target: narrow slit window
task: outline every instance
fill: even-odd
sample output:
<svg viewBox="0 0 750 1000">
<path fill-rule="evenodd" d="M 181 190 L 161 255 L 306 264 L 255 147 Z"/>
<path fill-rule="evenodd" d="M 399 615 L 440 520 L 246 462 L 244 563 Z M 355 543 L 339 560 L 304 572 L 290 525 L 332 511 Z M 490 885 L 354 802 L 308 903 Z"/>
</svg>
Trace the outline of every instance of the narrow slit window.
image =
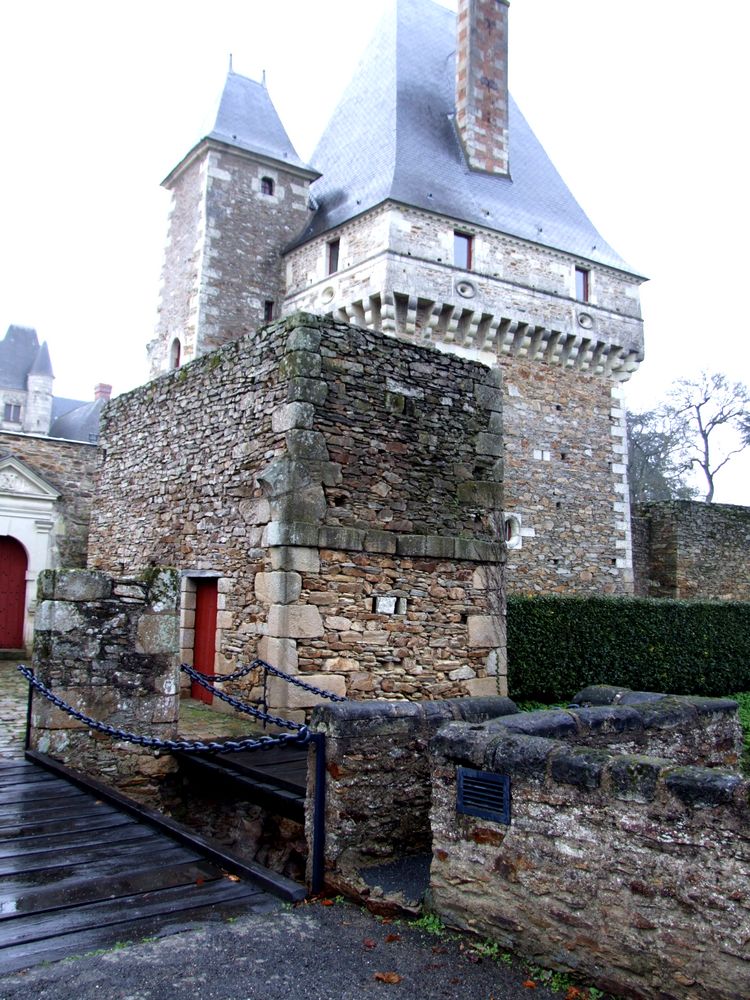
<svg viewBox="0 0 750 1000">
<path fill-rule="evenodd" d="M 272 178 L 266 176 L 261 179 L 261 193 L 268 195 L 273 195 L 275 188 L 274 182 Z"/>
<path fill-rule="evenodd" d="M 454 231 L 454 265 L 464 270 L 471 270 L 473 261 L 473 238 L 470 234 Z"/>
<path fill-rule="evenodd" d="M 264 322 L 268 323 L 273 320 L 274 306 L 273 300 L 265 300 L 264 305 Z"/>
<path fill-rule="evenodd" d="M 590 273 L 588 269 L 576 267 L 575 272 L 576 298 L 582 302 L 589 302 L 589 279 Z"/>
<path fill-rule="evenodd" d="M 336 239 L 327 244 L 327 273 L 330 274 L 337 272 L 339 268 L 340 246 L 340 240 Z"/>
</svg>

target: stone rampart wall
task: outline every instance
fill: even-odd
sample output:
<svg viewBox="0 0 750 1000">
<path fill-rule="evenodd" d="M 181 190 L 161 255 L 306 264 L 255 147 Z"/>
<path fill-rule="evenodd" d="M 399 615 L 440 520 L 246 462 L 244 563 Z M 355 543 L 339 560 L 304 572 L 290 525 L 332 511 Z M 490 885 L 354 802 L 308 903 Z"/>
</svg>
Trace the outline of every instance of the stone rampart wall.
<svg viewBox="0 0 750 1000">
<path fill-rule="evenodd" d="M 692 501 L 670 501 L 637 505 L 634 520 L 644 541 L 638 548 L 634 565 L 637 595 L 644 596 L 696 599 L 748 601 L 750 597 L 750 508 L 736 505 L 710 504 Z"/>
<path fill-rule="evenodd" d="M 91 444 L 65 441 L 38 436 L 3 432 L 0 436 L 0 456 L 13 455 L 50 483 L 61 495 L 56 505 L 61 520 L 54 532 L 55 557 L 58 565 L 68 567 L 82 567 L 86 565 L 87 545 L 95 478 L 101 458 L 98 447 Z"/>
<path fill-rule="evenodd" d="M 430 739 L 446 721 L 459 719 L 474 723 L 519 711 L 508 698 L 488 697 L 417 703 L 353 702 L 320 705 L 313 713 L 312 726 L 326 735 L 326 880 L 329 886 L 356 895 L 370 895 L 359 871 L 364 866 L 430 850 L 430 771 L 428 749 Z M 313 806 L 314 768 L 309 768 L 308 810 Z M 307 822 L 308 840 L 313 823 Z"/>
<path fill-rule="evenodd" d="M 545 724 L 523 714 L 477 727 L 451 722 L 433 739 L 431 900 L 436 912 L 450 924 L 490 938 L 544 966 L 572 970 L 612 993 L 658 1000 L 685 998 L 728 1000 L 750 993 L 750 965 L 747 960 L 747 929 L 750 924 L 750 900 L 745 889 L 750 843 L 750 781 L 733 771 L 676 763 L 687 750 L 684 733 L 695 721 L 709 742 L 701 711 L 717 720 L 733 713 L 719 700 L 713 713 L 705 700 L 667 698 L 631 704 L 661 756 L 646 756 L 622 737 L 623 714 L 616 723 L 612 707 L 579 709 L 569 713 L 584 740 L 569 730 L 557 739 L 561 713 L 551 713 Z M 511 777 L 510 823 L 457 812 L 457 770 L 461 766 Z M 620 735 L 610 741 L 602 734 L 620 728 Z"/>
<path fill-rule="evenodd" d="M 154 570 L 145 578 L 112 578 L 103 573 L 83 570 L 45 571 L 40 575 L 33 662 L 36 676 L 61 699 L 86 716 L 128 732 L 165 739 L 174 738 L 178 719 L 177 604 L 179 587 L 175 572 Z M 30 746 L 72 767 L 141 798 L 156 797 L 159 780 L 175 766 L 169 755 L 165 756 L 95 732 L 35 692 Z"/>
</svg>

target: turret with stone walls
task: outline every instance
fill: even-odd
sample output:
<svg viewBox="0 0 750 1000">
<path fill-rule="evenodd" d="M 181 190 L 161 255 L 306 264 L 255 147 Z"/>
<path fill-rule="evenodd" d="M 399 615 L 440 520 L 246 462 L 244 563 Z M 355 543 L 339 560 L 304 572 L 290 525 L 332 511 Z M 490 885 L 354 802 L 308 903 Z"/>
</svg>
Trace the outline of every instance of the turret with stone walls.
<svg viewBox="0 0 750 1000">
<path fill-rule="evenodd" d="M 173 193 L 156 334 L 148 349 L 152 376 L 168 370 L 248 333 L 279 315 L 284 294 L 281 250 L 302 230 L 309 219 L 308 187 L 317 174 L 299 160 L 277 116 L 265 86 L 229 71 L 214 131 L 198 143 L 162 183 Z"/>
<path fill-rule="evenodd" d="M 261 304 L 279 294 L 282 317 L 303 309 L 503 369 L 505 401 L 504 456 L 509 590 L 630 593 L 633 586 L 625 427 L 620 383 L 628 379 L 644 356 L 639 287 L 643 280 L 602 238 L 573 197 L 507 91 L 508 3 L 504 0 L 459 0 L 457 16 L 432 0 L 398 0 L 386 16 L 311 158 L 319 175 L 298 161 L 262 86 L 231 74 L 222 107 L 236 111 L 190 154 L 168 179 L 175 196 L 158 334 L 151 352 L 154 373 L 236 338 L 262 324 Z M 282 131 L 274 146 L 279 189 L 289 181 L 290 194 L 273 205 L 256 185 L 270 165 L 268 148 L 259 154 L 258 98 Z M 251 96 L 243 112 L 238 92 Z M 273 268 L 283 256 L 283 272 Z"/>
</svg>

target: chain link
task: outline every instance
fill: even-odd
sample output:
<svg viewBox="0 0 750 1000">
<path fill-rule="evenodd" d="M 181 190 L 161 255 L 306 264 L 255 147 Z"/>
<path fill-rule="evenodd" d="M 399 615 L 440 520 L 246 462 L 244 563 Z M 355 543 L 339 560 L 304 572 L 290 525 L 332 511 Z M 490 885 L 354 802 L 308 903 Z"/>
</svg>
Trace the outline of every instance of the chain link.
<svg viewBox="0 0 750 1000">
<path fill-rule="evenodd" d="M 180 669 L 193 679 L 197 680 L 198 676 L 209 682 L 216 683 L 225 683 L 241 678 L 253 670 L 259 668 L 263 669 L 265 673 L 278 677 L 293 685 L 301 688 L 321 697 L 337 702 L 344 702 L 346 698 L 325 689 L 321 689 L 295 676 L 285 672 L 256 657 L 249 665 L 242 667 L 230 674 L 225 675 L 209 674 L 197 674 L 192 667 L 186 664 L 181 664 Z"/>
<path fill-rule="evenodd" d="M 212 685 L 206 675 L 202 675 L 187 664 L 182 664 L 181 669 L 190 679 L 221 700 L 230 705 L 237 711 L 247 714 L 264 722 L 273 724 L 283 728 L 298 730 L 305 729 L 304 725 L 270 714 L 246 703 L 220 690 Z"/>
<path fill-rule="evenodd" d="M 132 733 L 95 720 L 74 708 L 56 695 L 45 685 L 35 677 L 31 669 L 19 664 L 17 668 L 30 684 L 54 705 L 89 728 L 119 740 L 149 749 L 188 752 L 202 752 L 225 753 L 247 750 L 264 750 L 278 745 L 291 744 L 303 746 L 310 742 L 312 735 L 307 727 L 281 720 L 298 731 L 294 734 L 280 734 L 276 736 L 265 736 L 223 741 L 206 741 L 166 740 Z"/>
</svg>

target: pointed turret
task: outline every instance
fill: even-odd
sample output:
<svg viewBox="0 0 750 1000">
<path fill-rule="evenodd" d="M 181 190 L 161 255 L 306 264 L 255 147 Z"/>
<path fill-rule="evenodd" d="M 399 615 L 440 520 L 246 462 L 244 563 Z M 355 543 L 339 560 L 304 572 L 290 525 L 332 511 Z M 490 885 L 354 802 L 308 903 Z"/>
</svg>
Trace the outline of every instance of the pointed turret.
<svg viewBox="0 0 750 1000">
<path fill-rule="evenodd" d="M 45 340 L 38 349 L 27 377 L 27 403 L 24 411 L 23 422 L 23 430 L 28 433 L 48 434 L 50 429 L 53 400 L 53 386 L 54 376 L 47 342 Z"/>
<path fill-rule="evenodd" d="M 298 157 L 264 85 L 229 70 L 213 130 L 196 144 L 162 182 L 173 196 L 156 335 L 148 348 L 152 375 L 168 370 L 254 330 L 279 316 L 284 287 L 280 251 L 304 229 L 310 217 L 307 188 L 319 174 Z"/>
</svg>

